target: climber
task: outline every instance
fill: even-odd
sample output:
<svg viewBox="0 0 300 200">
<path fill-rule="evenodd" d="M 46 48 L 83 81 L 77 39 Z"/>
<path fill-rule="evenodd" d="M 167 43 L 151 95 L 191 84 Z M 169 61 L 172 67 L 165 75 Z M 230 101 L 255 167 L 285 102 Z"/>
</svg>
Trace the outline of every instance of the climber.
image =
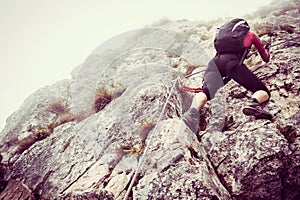
<svg viewBox="0 0 300 200">
<path fill-rule="evenodd" d="M 243 109 L 243 113 L 248 116 L 253 115 L 257 119 L 272 119 L 272 115 L 263 110 L 260 106 L 263 103 L 268 101 L 270 97 L 270 92 L 267 88 L 247 67 L 243 62 L 250 54 L 249 50 L 252 44 L 255 46 L 264 62 L 269 62 L 270 56 L 269 49 L 267 45 L 264 47 L 257 35 L 255 33 L 251 32 L 248 23 L 243 19 L 234 19 L 220 27 L 218 32 L 214 41 L 214 46 L 217 52 L 214 58 L 211 59 L 205 72 L 202 91 L 195 95 L 189 110 L 184 114 L 182 119 L 185 123 L 193 132 L 197 133 L 200 116 L 199 110 L 206 104 L 206 102 L 214 98 L 216 91 L 231 79 L 235 81 L 245 88 L 253 93 L 252 97 L 247 100 L 246 105 Z"/>
</svg>

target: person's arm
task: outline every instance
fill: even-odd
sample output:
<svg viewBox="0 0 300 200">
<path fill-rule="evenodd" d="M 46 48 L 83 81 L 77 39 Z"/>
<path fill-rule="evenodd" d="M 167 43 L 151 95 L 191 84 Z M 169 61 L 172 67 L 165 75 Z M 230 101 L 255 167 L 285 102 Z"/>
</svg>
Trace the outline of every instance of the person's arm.
<svg viewBox="0 0 300 200">
<path fill-rule="evenodd" d="M 269 62 L 270 56 L 270 54 L 268 50 L 264 48 L 264 47 L 257 35 L 253 33 L 252 41 L 259 53 L 262 58 L 265 62 Z"/>
<path fill-rule="evenodd" d="M 260 55 L 264 62 L 269 62 L 270 56 L 270 54 L 268 50 L 264 48 L 264 47 L 259 38 L 255 33 L 249 31 L 246 37 L 245 38 L 244 42 L 244 46 L 251 46 L 251 44 L 255 44 L 254 45 L 258 51 Z"/>
</svg>

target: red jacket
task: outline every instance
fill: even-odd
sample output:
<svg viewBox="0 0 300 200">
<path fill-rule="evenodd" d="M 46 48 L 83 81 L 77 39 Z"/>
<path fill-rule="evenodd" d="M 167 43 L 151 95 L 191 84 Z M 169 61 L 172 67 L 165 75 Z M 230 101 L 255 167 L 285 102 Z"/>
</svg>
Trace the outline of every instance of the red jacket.
<svg viewBox="0 0 300 200">
<path fill-rule="evenodd" d="M 268 50 L 264 48 L 264 47 L 259 38 L 256 34 L 250 31 L 249 31 L 244 39 L 244 46 L 246 47 L 250 47 L 253 43 L 254 45 L 258 51 L 264 62 L 269 62 L 270 56 L 270 54 Z"/>
</svg>

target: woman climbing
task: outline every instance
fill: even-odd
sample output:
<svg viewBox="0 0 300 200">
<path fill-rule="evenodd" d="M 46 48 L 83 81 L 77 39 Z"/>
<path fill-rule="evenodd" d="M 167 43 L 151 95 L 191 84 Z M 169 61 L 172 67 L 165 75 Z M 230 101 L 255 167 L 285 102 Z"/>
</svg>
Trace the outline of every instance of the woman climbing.
<svg viewBox="0 0 300 200">
<path fill-rule="evenodd" d="M 248 90 L 249 90 L 253 93 L 252 97 L 248 99 L 246 107 L 244 107 L 243 112 L 246 115 L 253 115 L 257 119 L 272 119 L 273 116 L 261 109 L 260 105 L 265 102 L 268 101 L 271 95 L 269 90 L 267 88 L 247 67 L 243 62 L 247 55 L 252 44 L 255 46 L 264 62 L 269 62 L 270 54 L 267 47 L 264 47 L 257 35 L 255 33 L 251 32 L 248 23 L 243 19 L 234 19 L 221 27 L 216 35 L 214 46 L 217 52 L 214 58 L 209 63 L 204 75 L 203 90 L 195 95 L 189 110 L 184 114 L 182 119 L 191 130 L 197 133 L 200 116 L 199 110 L 205 105 L 207 101 L 212 99 L 219 88 L 228 82 L 228 80 L 232 79 Z M 226 82 L 222 81 L 226 79 Z"/>
</svg>

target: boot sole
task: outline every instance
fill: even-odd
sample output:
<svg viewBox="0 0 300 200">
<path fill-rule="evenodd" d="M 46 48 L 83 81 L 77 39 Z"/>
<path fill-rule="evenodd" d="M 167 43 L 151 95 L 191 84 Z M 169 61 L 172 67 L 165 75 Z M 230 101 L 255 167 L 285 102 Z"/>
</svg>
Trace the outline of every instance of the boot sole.
<svg viewBox="0 0 300 200">
<path fill-rule="evenodd" d="M 255 116 L 256 119 L 265 119 L 272 120 L 272 118 L 273 118 L 271 114 L 267 113 L 262 113 L 257 111 L 257 109 L 249 107 L 243 109 L 243 113 L 248 116 Z"/>
</svg>

